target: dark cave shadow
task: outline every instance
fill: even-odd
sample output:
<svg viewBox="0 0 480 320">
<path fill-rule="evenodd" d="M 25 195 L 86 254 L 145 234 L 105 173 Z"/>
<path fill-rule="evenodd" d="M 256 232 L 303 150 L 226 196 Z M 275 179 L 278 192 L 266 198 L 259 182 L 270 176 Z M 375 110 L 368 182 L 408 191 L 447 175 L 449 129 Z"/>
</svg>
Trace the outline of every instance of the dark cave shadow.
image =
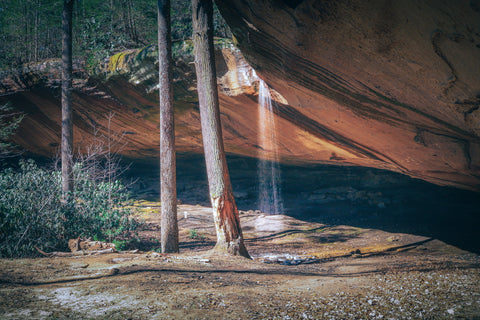
<svg viewBox="0 0 480 320">
<path fill-rule="evenodd" d="M 468 251 L 480 254 L 480 239 L 479 235 L 480 219 L 480 195 L 475 192 L 449 187 L 442 187 L 390 171 L 359 167 L 324 165 L 297 166 L 281 165 L 281 190 L 285 214 L 301 220 L 321 223 L 329 226 L 344 225 L 363 228 L 376 229 L 394 233 L 406 233 L 434 238 Z M 191 155 L 179 154 L 177 158 L 177 180 L 178 197 L 182 203 L 210 206 L 208 195 L 208 186 L 203 155 Z M 245 211 L 258 209 L 258 195 L 257 160 L 253 158 L 234 156 L 227 156 L 232 184 L 238 208 Z M 149 196 L 158 200 L 159 188 L 159 172 L 157 159 L 152 159 L 151 163 L 133 163 L 130 172 L 144 184 L 135 193 L 144 198 Z"/>
<path fill-rule="evenodd" d="M 214 248 L 216 243 L 215 241 L 205 240 L 192 240 L 190 241 L 184 242 L 180 242 L 179 244 L 179 248 L 182 249 L 199 250 L 197 251 L 209 250 Z"/>
<path fill-rule="evenodd" d="M 297 234 L 305 234 L 317 232 L 324 230 L 331 229 L 326 227 L 317 227 L 319 228 L 307 229 L 309 230 L 291 229 L 282 231 L 265 236 L 244 239 L 246 243 L 261 242 L 269 241 L 273 240 L 277 240 L 290 235 Z M 308 236 L 309 240 L 313 243 L 317 243 L 321 244 L 339 242 L 345 242 L 353 238 L 358 237 L 357 235 L 331 234 L 313 234 Z"/>
<path fill-rule="evenodd" d="M 305 221 L 317 222 L 336 225 L 345 225 L 371 229 L 376 229 L 394 233 L 403 233 L 419 235 L 434 238 L 468 251 L 480 254 L 480 240 L 478 236 L 478 229 L 480 225 L 480 202 L 477 194 L 452 188 L 443 188 L 418 181 L 413 183 L 411 187 L 398 188 L 389 192 L 388 188 L 383 190 L 383 198 L 397 199 L 387 205 L 380 207 L 374 204 L 358 203 L 351 201 L 334 201 L 326 204 L 304 203 L 300 210 L 291 215 Z M 299 203 L 292 203 L 290 208 L 298 209 Z"/>
<path fill-rule="evenodd" d="M 271 241 L 269 240 L 279 239 L 286 236 L 295 234 L 304 233 L 315 232 L 325 228 L 321 227 L 319 228 L 315 228 L 307 230 L 292 229 L 286 230 L 268 235 L 259 237 L 246 239 L 246 241 L 251 241 L 249 242 L 258 241 Z"/>
</svg>

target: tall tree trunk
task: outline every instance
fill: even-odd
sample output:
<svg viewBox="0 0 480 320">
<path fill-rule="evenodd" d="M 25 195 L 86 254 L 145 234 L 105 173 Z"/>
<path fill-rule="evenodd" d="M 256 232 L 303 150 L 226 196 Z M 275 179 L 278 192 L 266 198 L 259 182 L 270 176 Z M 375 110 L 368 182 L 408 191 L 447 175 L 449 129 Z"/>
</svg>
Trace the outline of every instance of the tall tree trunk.
<svg viewBox="0 0 480 320">
<path fill-rule="evenodd" d="M 24 5 L 24 13 L 25 31 L 23 42 L 24 47 L 23 52 L 21 55 L 25 57 L 24 59 L 21 59 L 21 63 L 23 63 L 30 62 L 30 58 L 29 53 L 31 49 L 30 33 L 29 22 L 30 20 L 28 6 L 28 4 L 25 0 Z"/>
<path fill-rule="evenodd" d="M 128 1 L 129 19 L 131 34 L 131 36 L 133 40 L 137 45 L 139 41 L 139 40 L 136 28 L 134 13 L 133 3 L 132 0 L 130 0 Z"/>
<path fill-rule="evenodd" d="M 35 4 L 34 17 L 34 33 L 33 31 L 34 37 L 34 58 L 33 58 L 35 62 L 38 62 L 39 58 L 38 53 L 39 55 L 39 31 L 38 33 L 39 25 L 39 18 L 40 2 L 41 1 L 37 0 Z"/>
<path fill-rule="evenodd" d="M 172 80 L 172 65 L 170 9 L 170 0 L 158 0 L 158 39 L 159 61 L 159 87 L 160 109 L 160 138 L 161 194 L 161 248 L 164 253 L 179 252 L 177 213 L 176 174 L 175 138 L 174 125 L 173 95 Z"/>
<path fill-rule="evenodd" d="M 238 211 L 233 194 L 225 156 L 221 127 L 214 55 L 213 36 L 213 9 L 212 0 L 192 0 L 193 22 L 193 34 L 195 58 L 195 64 L 197 76 L 197 88 L 199 100 L 202 132 L 210 195 L 217 236 L 215 250 L 233 255 L 249 256 L 243 240 Z"/>
<path fill-rule="evenodd" d="M 110 14 L 110 42 L 112 37 L 114 30 L 114 12 L 115 8 L 114 4 L 114 0 L 110 0 L 110 6 L 109 4 Z"/>
<path fill-rule="evenodd" d="M 61 147 L 62 169 L 62 191 L 65 201 L 67 195 L 73 191 L 72 163 L 73 161 L 73 133 L 72 110 L 72 101 L 71 97 L 72 83 L 72 28 L 73 0 L 64 0 L 64 5 L 62 15 L 62 90 L 61 94 L 62 112 L 62 126 Z"/>
</svg>

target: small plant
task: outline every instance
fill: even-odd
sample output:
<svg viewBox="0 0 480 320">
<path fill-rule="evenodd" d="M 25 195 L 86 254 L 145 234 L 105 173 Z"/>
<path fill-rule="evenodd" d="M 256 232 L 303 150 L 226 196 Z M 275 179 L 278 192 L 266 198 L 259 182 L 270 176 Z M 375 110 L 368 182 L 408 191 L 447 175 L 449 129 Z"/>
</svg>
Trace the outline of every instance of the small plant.
<svg viewBox="0 0 480 320">
<path fill-rule="evenodd" d="M 94 75 L 98 74 L 102 61 L 103 57 L 107 55 L 107 51 L 96 48 L 93 49 L 86 53 L 85 60 L 85 71 L 90 75 Z"/>
<path fill-rule="evenodd" d="M 198 233 L 199 232 L 195 229 L 189 229 L 189 238 L 193 240 L 194 239 L 203 241 L 204 239 L 205 241 L 205 236 Z"/>
<path fill-rule="evenodd" d="M 189 232 L 189 238 L 192 239 L 196 239 L 198 237 L 198 233 L 196 229 L 190 229 Z"/>
</svg>

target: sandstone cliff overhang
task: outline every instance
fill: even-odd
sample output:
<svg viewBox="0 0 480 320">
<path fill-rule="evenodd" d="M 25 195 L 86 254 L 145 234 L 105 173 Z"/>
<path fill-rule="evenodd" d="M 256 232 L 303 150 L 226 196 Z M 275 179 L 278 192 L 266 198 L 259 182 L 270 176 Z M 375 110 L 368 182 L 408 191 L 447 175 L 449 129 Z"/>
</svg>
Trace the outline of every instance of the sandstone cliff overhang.
<svg viewBox="0 0 480 320">
<path fill-rule="evenodd" d="M 285 97 L 299 122 L 315 129 L 316 138 L 326 140 L 356 157 L 341 157 L 352 163 L 389 169 L 441 184 L 449 184 L 480 190 L 480 36 L 480 5 L 478 1 L 428 1 L 296 0 L 217 0 L 217 5 L 230 27 L 240 49 L 248 61 L 268 84 Z M 280 112 L 279 117 L 285 118 L 287 113 Z"/>
</svg>

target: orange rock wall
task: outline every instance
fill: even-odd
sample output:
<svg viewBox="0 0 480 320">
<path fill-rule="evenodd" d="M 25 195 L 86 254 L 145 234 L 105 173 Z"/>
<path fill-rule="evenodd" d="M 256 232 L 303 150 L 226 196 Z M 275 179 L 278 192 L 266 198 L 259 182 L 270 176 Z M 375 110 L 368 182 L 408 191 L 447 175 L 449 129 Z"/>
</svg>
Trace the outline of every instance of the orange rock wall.
<svg viewBox="0 0 480 320">
<path fill-rule="evenodd" d="M 279 110 L 280 118 L 298 123 L 298 127 L 304 127 L 310 135 L 297 134 L 299 140 L 307 140 L 301 158 L 386 168 L 441 184 L 450 184 L 480 190 L 480 30 L 480 8 L 476 1 L 397 1 L 327 0 L 323 1 L 251 0 L 218 0 L 217 5 L 231 28 L 239 47 L 246 59 L 264 80 L 288 101 L 288 108 Z M 289 126 L 284 126 L 285 136 L 291 132 Z"/>
</svg>

